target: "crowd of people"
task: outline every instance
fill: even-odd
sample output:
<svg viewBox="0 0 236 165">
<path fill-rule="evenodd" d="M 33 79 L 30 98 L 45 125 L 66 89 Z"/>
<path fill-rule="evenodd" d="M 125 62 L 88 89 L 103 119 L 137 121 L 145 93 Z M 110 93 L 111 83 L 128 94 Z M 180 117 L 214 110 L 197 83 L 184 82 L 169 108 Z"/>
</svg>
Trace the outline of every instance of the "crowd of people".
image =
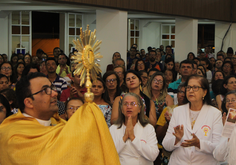
<svg viewBox="0 0 236 165">
<path fill-rule="evenodd" d="M 182 61 L 175 61 L 175 54 L 170 46 L 156 48 L 148 47 L 146 52 L 143 48 L 139 51 L 137 45 L 133 44 L 127 54 L 127 64 L 119 52 L 115 52 L 112 57 L 112 63 L 107 66 L 106 72 L 97 76 L 97 81 L 93 81 L 91 90 L 94 94 L 94 102 L 100 109 L 111 135 L 122 165 L 129 164 L 148 164 L 163 165 L 168 164 L 172 165 L 181 164 L 216 164 L 233 162 L 227 158 L 232 158 L 235 150 L 228 146 L 236 141 L 234 137 L 228 139 L 221 135 L 227 114 L 230 108 L 236 109 L 236 55 L 230 46 L 226 52 L 220 51 L 215 54 L 209 45 L 203 53 L 199 48 L 198 55 L 190 51 Z M 58 112 L 59 120 L 68 121 L 85 102 L 84 95 L 87 91 L 85 85 L 80 86 L 80 75 L 73 74 L 77 64 L 74 59 L 74 51 L 67 56 L 58 46 L 53 51 L 53 57 L 48 57 L 44 51 L 39 49 L 34 57 L 29 54 L 13 54 L 8 62 L 6 53 L 0 56 L 0 138 L 2 137 L 1 126 L 6 125 L 8 118 L 14 114 L 37 119 L 38 123 L 46 127 L 54 126 L 50 118 Z M 49 96 L 49 106 L 42 100 L 35 103 L 38 95 L 44 97 Z M 30 86 L 37 78 L 41 78 L 41 88 Z M 32 107 L 39 108 L 38 112 L 31 111 Z"/>
</svg>

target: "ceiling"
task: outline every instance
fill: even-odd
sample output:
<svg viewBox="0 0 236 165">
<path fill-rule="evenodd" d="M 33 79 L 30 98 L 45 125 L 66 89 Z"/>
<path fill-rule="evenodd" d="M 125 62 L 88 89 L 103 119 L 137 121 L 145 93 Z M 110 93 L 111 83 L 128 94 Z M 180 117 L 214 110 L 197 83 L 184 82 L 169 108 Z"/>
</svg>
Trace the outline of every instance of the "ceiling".
<svg viewBox="0 0 236 165">
<path fill-rule="evenodd" d="M 40 1 L 26 0 L 1 0 L 0 3 L 0 16 L 1 18 L 8 14 L 9 11 L 23 11 L 21 10 L 28 11 L 26 10 L 31 11 L 52 12 L 57 12 L 55 13 L 66 12 L 78 13 L 89 14 L 96 14 L 96 10 L 98 9 L 102 10 L 100 9 L 106 10 L 105 8 L 101 8 L 89 6 L 74 5 L 68 4 L 62 3 L 64 4 L 56 3 L 52 3 Z M 128 12 L 128 18 L 149 20 L 152 22 L 158 22 L 175 23 L 175 18 L 176 17 L 172 16 L 157 14 L 153 14 L 137 12 Z M 213 24 L 216 22 L 208 20 L 204 19 L 206 20 L 199 20 L 199 24 Z"/>
</svg>

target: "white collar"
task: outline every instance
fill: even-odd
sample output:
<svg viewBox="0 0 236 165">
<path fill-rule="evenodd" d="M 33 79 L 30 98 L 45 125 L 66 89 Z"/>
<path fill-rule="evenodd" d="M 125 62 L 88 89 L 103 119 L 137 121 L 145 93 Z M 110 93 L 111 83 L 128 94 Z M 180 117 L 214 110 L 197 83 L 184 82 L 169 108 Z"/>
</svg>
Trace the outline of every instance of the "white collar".
<svg viewBox="0 0 236 165">
<path fill-rule="evenodd" d="M 51 119 L 47 120 L 43 120 L 35 118 L 37 120 L 41 125 L 46 126 L 50 126 L 51 124 Z M 34 117 L 31 116 L 25 113 L 22 114 L 26 117 L 29 117 L 34 118 Z"/>
</svg>

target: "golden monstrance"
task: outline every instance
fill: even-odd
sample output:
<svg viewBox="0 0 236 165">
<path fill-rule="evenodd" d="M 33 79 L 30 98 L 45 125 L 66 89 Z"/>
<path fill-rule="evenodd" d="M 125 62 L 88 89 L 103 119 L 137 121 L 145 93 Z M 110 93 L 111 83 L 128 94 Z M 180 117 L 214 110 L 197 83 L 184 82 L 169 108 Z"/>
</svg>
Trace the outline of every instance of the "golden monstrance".
<svg viewBox="0 0 236 165">
<path fill-rule="evenodd" d="M 80 30 L 80 38 L 77 39 L 77 41 L 73 41 L 77 50 L 74 57 L 76 63 L 78 63 L 73 74 L 80 75 L 81 80 L 80 85 L 81 87 L 85 82 L 85 87 L 87 88 L 87 92 L 84 95 L 86 103 L 87 102 L 92 102 L 94 98 L 94 95 L 90 90 L 92 86 L 91 80 L 90 79 L 90 75 L 93 81 L 97 81 L 97 75 L 101 72 L 100 65 L 100 64 L 96 63 L 100 60 L 99 59 L 103 57 L 100 53 L 95 53 L 101 48 L 99 47 L 102 42 L 103 41 L 96 41 L 96 28 L 92 33 L 89 29 L 89 25 L 87 25 L 87 29 L 83 32 L 81 27 Z"/>
</svg>

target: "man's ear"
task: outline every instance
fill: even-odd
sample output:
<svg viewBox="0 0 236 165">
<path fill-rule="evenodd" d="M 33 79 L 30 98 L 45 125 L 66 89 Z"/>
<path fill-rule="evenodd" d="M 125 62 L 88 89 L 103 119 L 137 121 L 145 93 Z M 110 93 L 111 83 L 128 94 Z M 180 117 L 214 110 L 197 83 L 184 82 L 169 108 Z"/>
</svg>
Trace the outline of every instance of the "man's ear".
<svg viewBox="0 0 236 165">
<path fill-rule="evenodd" d="M 9 101 L 10 106 L 13 102 L 14 101 Z"/>
<path fill-rule="evenodd" d="M 33 102 L 32 98 L 28 98 L 30 97 L 24 99 L 25 108 L 26 107 L 32 109 L 33 107 L 33 103 L 31 102 Z"/>
</svg>

